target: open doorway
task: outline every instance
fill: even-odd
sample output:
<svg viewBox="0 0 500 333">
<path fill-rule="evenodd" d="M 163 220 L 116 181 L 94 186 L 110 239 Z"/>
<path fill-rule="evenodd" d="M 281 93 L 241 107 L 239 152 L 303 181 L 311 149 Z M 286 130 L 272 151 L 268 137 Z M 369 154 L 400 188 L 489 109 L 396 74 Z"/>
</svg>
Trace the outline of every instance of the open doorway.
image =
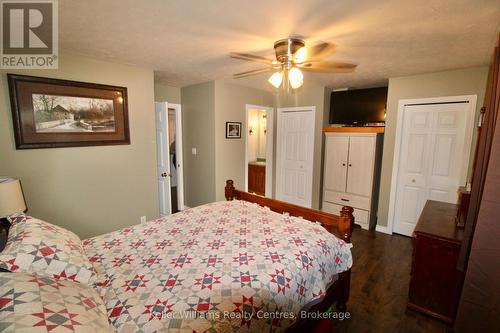
<svg viewBox="0 0 500 333">
<path fill-rule="evenodd" d="M 181 106 L 178 104 L 173 104 L 165 102 L 155 103 L 157 142 L 157 165 L 160 208 L 160 215 L 168 215 L 180 211 L 184 209 L 183 174 L 182 151 L 182 135 Z"/>
<path fill-rule="evenodd" d="M 268 197 L 273 197 L 273 118 L 274 108 L 255 105 L 246 105 L 246 118 L 244 135 L 245 139 L 246 152 L 245 165 L 245 190 L 249 192 Z"/>
</svg>

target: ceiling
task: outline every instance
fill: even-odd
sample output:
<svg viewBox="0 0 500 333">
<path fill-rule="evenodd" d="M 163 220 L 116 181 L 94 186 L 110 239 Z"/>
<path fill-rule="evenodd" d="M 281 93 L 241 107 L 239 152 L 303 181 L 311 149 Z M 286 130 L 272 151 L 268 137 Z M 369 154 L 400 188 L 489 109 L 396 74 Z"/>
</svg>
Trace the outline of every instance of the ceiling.
<svg viewBox="0 0 500 333">
<path fill-rule="evenodd" d="M 262 65 L 232 59 L 227 54 L 232 51 L 253 53 L 274 57 L 272 46 L 275 40 L 292 35 L 302 35 L 308 43 L 331 42 L 337 45 L 337 52 L 327 60 L 352 62 L 358 64 L 356 72 L 347 74 L 326 74 L 306 73 L 305 82 L 334 88 L 372 86 L 387 82 L 387 78 L 422 73 L 484 65 L 488 64 L 499 30 L 500 0 L 384 0 L 309 0 L 305 1 L 285 0 L 210 0 L 151 0 L 145 1 L 123 0 L 59 0 L 59 22 L 60 50 L 89 56 L 114 62 L 137 65 L 155 69 L 155 81 L 178 87 L 214 80 L 230 80 L 233 73 L 258 68 Z M 233 81 L 236 83 L 270 90 L 266 81 L 269 73 Z"/>
</svg>

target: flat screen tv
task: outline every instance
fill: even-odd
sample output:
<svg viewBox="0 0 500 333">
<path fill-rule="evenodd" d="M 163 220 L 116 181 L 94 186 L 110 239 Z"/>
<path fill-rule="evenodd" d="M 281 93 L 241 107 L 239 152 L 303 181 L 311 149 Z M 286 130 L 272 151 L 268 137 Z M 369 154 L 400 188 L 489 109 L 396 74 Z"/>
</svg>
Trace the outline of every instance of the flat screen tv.
<svg viewBox="0 0 500 333">
<path fill-rule="evenodd" d="M 379 88 L 359 89 L 355 90 L 335 91 L 331 93 L 330 115 L 329 120 L 330 124 L 358 125 L 361 126 L 370 123 L 384 123 L 387 97 L 387 87 L 377 87 Z"/>
</svg>

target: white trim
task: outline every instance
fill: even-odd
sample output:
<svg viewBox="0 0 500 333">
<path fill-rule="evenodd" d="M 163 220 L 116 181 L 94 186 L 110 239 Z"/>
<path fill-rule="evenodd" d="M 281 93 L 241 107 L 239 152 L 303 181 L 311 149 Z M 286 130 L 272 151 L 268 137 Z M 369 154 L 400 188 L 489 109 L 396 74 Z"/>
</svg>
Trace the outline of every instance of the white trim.
<svg viewBox="0 0 500 333">
<path fill-rule="evenodd" d="M 176 116 L 176 131 L 175 135 L 176 145 L 176 151 L 181 153 L 176 153 L 177 173 L 177 207 L 179 211 L 185 210 L 184 201 L 184 193 L 183 170 L 183 162 L 182 125 L 182 111 L 181 104 L 168 103 L 167 106 L 175 110 Z"/>
<path fill-rule="evenodd" d="M 375 229 L 378 233 L 379 232 L 387 234 L 392 235 L 392 231 L 389 230 L 387 226 L 383 226 L 378 225 L 377 224 Z"/>
<path fill-rule="evenodd" d="M 248 193 L 248 162 L 248 119 L 249 109 L 257 109 L 265 111 L 267 115 L 266 144 L 266 171 L 265 192 L 265 196 L 271 198 L 273 197 L 273 131 L 274 124 L 273 122 L 274 108 L 272 107 L 249 104 L 245 104 L 245 119 L 243 128 L 244 132 L 245 149 L 244 182 L 244 191 Z"/>
<path fill-rule="evenodd" d="M 278 155 L 280 151 L 280 147 L 281 141 L 279 138 L 280 133 L 282 129 L 279 121 L 281 113 L 290 112 L 313 112 L 313 134 L 312 132 L 313 145 L 312 158 L 309 177 L 311 182 L 311 194 L 307 201 L 307 207 L 310 208 L 312 207 L 312 198 L 314 171 L 314 140 L 316 129 L 316 106 L 304 106 L 302 107 L 291 107 L 277 108 L 277 136 L 276 159 L 276 175 L 280 174 L 281 166 L 281 162 Z M 276 199 L 282 198 L 281 193 L 281 177 L 276 177 Z"/>
<path fill-rule="evenodd" d="M 468 170 L 466 163 L 469 161 L 472 142 L 473 130 L 475 123 L 475 115 L 476 111 L 477 95 L 461 95 L 459 96 L 452 96 L 414 99 L 403 99 L 398 101 L 397 123 L 393 161 L 388 216 L 387 233 L 392 234 L 394 226 L 395 208 L 397 182 L 399 170 L 399 161 L 401 150 L 401 144 L 405 106 L 413 104 L 444 103 L 467 101 L 469 104 L 469 122 L 466 127 L 466 131 L 465 140 L 468 144 L 465 145 L 464 157 L 462 169 L 462 175 L 465 184 Z M 382 230 L 382 226 L 380 226 L 380 230 Z M 378 229 L 379 225 L 375 228 Z"/>
</svg>

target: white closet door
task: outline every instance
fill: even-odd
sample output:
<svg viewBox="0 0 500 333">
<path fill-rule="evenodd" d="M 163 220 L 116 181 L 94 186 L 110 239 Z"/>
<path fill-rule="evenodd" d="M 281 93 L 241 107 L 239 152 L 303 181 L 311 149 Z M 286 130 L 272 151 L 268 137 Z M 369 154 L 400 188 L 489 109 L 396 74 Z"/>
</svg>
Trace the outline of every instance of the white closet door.
<svg viewBox="0 0 500 333">
<path fill-rule="evenodd" d="M 458 187 L 464 185 L 465 175 L 468 165 L 462 165 L 461 160 L 465 150 L 466 138 L 465 138 L 467 119 L 467 106 L 464 102 L 459 104 L 444 104 L 435 109 L 433 120 L 433 132 L 431 146 L 432 148 L 429 169 L 429 176 L 428 199 L 453 203 L 456 203 L 458 198 Z"/>
<path fill-rule="evenodd" d="M 368 197 L 371 196 L 374 165 L 375 153 L 375 144 L 376 136 L 351 136 L 349 142 L 348 174 L 347 177 L 347 192 L 352 194 L 364 196 Z"/>
<path fill-rule="evenodd" d="M 313 108 L 308 111 L 306 106 L 303 112 L 301 108 L 293 109 L 278 109 L 277 158 L 277 168 L 276 172 L 277 180 L 277 199 L 306 207 L 311 207 L 312 203 L 312 187 L 313 165 L 314 137 L 314 131 L 315 113 Z"/>
<path fill-rule="evenodd" d="M 349 136 L 333 135 L 326 135 L 326 142 L 325 167 L 324 173 L 325 177 L 324 184 L 324 189 L 333 191 L 342 192 L 346 192 L 347 172 L 348 153 L 349 145 Z"/>
<path fill-rule="evenodd" d="M 467 103 L 453 103 L 449 104 L 413 105 L 405 106 L 401 146 L 400 163 L 395 203 L 394 232 L 410 236 L 413 231 L 419 216 L 427 200 L 436 200 L 455 203 L 457 199 L 457 190 L 459 186 L 465 184 L 466 171 L 468 162 L 468 149 L 466 145 L 466 128 L 469 116 Z M 464 150 L 467 156 L 463 157 Z"/>
<path fill-rule="evenodd" d="M 160 215 L 170 215 L 172 212 L 171 201 L 170 164 L 169 141 L 168 107 L 168 103 L 164 102 L 155 102 L 156 126 L 157 148 L 157 170 L 158 184 L 160 203 Z"/>
</svg>

